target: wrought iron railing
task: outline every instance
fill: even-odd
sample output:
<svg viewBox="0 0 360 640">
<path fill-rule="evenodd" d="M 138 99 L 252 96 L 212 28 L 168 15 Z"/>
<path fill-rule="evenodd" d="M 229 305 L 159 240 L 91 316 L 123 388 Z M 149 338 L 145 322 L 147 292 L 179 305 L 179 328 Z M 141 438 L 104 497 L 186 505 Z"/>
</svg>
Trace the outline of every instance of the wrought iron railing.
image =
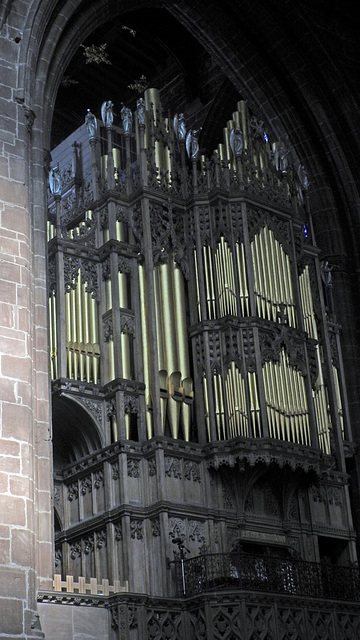
<svg viewBox="0 0 360 640">
<path fill-rule="evenodd" d="M 360 601 L 360 581 L 359 568 L 355 566 L 337 566 L 326 563 L 316 563 L 304 561 L 296 558 L 288 558 L 236 552 L 227 554 L 206 554 L 191 558 L 185 558 L 174 561 L 178 595 L 192 596 L 200 593 L 222 589 L 235 589 L 331 599 L 354 601 Z"/>
</svg>

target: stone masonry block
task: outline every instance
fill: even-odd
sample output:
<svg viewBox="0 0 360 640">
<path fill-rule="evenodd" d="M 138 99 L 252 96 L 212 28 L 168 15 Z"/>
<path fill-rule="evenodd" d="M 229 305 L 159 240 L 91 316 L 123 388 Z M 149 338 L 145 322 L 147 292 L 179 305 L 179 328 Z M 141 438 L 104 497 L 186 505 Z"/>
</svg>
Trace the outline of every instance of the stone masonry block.
<svg viewBox="0 0 360 640">
<path fill-rule="evenodd" d="M 0 598 L 0 629 L 4 635 L 20 635 L 23 630 L 23 605 L 22 601 L 8 598 Z"/>
<path fill-rule="evenodd" d="M 22 498 L 15 498 L 12 496 L 4 495 L 0 495 L 0 510 L 2 521 L 5 524 L 20 525 L 25 526 L 26 522 L 25 505 L 25 500 Z"/>
<path fill-rule="evenodd" d="M 2 567 L 2 578 L 0 582 L 0 597 L 25 599 L 27 590 L 27 575 L 26 571 L 18 567 Z"/>
<path fill-rule="evenodd" d="M 18 379 L 22 381 L 30 380 L 31 376 L 31 363 L 30 358 L 21 358 L 13 356 L 9 356 L 3 355 L 1 358 L 1 374 L 6 377 L 11 378 Z"/>
<path fill-rule="evenodd" d="M 3 429 L 2 434 L 4 438 L 14 438 L 21 441 L 29 441 L 31 438 L 31 434 L 32 414 L 29 408 L 21 405 L 6 403 L 3 407 Z"/>
</svg>

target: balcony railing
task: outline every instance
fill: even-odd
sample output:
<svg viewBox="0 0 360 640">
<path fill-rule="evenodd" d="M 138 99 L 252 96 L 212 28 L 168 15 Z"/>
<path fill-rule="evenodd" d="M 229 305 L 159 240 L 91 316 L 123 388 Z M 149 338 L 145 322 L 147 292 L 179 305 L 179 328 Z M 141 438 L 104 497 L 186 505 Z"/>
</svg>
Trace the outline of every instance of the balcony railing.
<svg viewBox="0 0 360 640">
<path fill-rule="evenodd" d="M 206 554 L 191 558 L 184 558 L 175 561 L 177 591 L 178 595 L 191 596 L 205 592 L 223 589 L 231 589 L 252 591 L 350 601 L 356 602 L 360 600 L 360 581 L 359 568 L 355 566 L 337 566 L 325 563 L 317 563 L 307 562 L 299 559 L 260 555 L 255 555 L 243 552 L 226 554 Z"/>
</svg>

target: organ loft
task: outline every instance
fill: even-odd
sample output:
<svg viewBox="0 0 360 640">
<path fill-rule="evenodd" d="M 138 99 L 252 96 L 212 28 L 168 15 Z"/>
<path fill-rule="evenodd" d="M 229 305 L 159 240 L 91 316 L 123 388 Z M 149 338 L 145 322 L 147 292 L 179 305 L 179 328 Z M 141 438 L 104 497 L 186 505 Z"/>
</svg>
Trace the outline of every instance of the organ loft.
<svg viewBox="0 0 360 640">
<path fill-rule="evenodd" d="M 54 464 L 55 575 L 57 583 L 106 580 L 116 590 L 106 603 L 110 613 L 109 638 L 180 638 L 186 630 L 194 640 L 220 638 L 222 623 L 238 639 L 241 616 L 254 630 L 260 622 L 270 638 L 284 637 L 290 618 L 309 630 L 317 626 L 320 614 L 308 612 L 309 599 L 323 598 L 320 608 L 336 600 L 356 601 L 359 596 L 355 534 L 352 522 L 346 463 L 354 455 L 341 349 L 341 332 L 333 302 L 332 269 L 316 245 L 308 201 L 310 175 L 284 142 L 275 139 L 242 100 L 224 122 L 217 146 L 208 157 L 201 148 L 201 128 L 189 128 L 183 113 L 165 113 L 157 89 L 147 89 L 134 110 L 105 101 L 98 118 L 89 108 L 83 125 L 53 150 L 49 181 L 48 218 L 48 281 Z M 38 598 L 44 628 L 50 628 L 49 610 L 56 596 L 44 590 Z M 289 612 L 281 618 L 274 608 Z M 268 603 L 268 619 L 262 607 Z"/>
</svg>

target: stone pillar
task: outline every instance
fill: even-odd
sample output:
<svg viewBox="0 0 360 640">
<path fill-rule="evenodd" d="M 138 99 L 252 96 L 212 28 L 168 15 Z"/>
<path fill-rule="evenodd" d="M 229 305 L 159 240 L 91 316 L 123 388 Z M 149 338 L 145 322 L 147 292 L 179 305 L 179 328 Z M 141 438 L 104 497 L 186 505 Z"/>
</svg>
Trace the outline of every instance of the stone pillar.
<svg viewBox="0 0 360 640">
<path fill-rule="evenodd" d="M 43 180 L 38 179 L 33 161 L 33 123 L 35 114 L 25 106 L 25 101 L 16 93 L 18 54 L 17 29 L 5 21 L 0 31 L 0 301 L 0 629 L 1 637 L 43 638 L 36 606 L 37 588 L 51 588 L 52 560 L 51 478 L 51 442 L 49 426 L 49 391 L 44 203 Z M 35 192 L 38 187 L 42 192 L 41 198 Z M 42 201 L 42 210 L 35 205 Z"/>
</svg>

